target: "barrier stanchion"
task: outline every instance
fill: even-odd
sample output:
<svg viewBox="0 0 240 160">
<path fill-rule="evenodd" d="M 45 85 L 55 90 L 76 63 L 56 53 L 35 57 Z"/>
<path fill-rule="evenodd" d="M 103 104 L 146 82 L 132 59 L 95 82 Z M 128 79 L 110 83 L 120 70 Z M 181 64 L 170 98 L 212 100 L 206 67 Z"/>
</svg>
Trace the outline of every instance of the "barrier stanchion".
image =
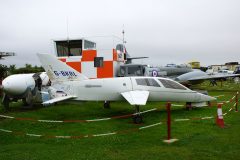
<svg viewBox="0 0 240 160">
<path fill-rule="evenodd" d="M 210 101 L 207 102 L 208 106 L 208 107 L 212 107 L 212 105 Z"/>
<path fill-rule="evenodd" d="M 235 99 L 236 100 L 235 105 L 235 112 L 238 112 L 238 98 L 239 92 L 237 92 Z"/>
<path fill-rule="evenodd" d="M 218 103 L 217 110 L 216 124 L 221 128 L 224 128 L 224 123 L 222 109 L 222 103 Z"/>
<path fill-rule="evenodd" d="M 167 127 L 168 137 L 167 137 L 169 141 L 171 138 L 171 105 L 168 101 L 167 106 L 167 116 L 168 114 L 167 123 Z"/>
<path fill-rule="evenodd" d="M 192 111 L 192 104 L 189 102 L 187 102 L 186 105 L 186 110 L 190 111 L 191 109 Z"/>
<path fill-rule="evenodd" d="M 167 111 L 167 140 L 162 141 L 164 142 L 169 143 L 172 143 L 178 140 L 179 139 L 171 139 L 171 103 L 169 102 L 168 101 L 166 105 Z"/>
</svg>

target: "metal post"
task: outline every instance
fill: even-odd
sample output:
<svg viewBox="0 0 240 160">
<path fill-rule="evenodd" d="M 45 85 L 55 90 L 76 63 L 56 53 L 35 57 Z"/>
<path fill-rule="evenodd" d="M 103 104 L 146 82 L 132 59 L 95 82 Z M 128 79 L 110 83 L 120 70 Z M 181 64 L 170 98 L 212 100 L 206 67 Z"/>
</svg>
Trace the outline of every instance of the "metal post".
<svg viewBox="0 0 240 160">
<path fill-rule="evenodd" d="M 236 112 L 238 112 L 238 98 L 239 92 L 237 92 L 235 100 L 236 100 L 235 109 Z"/>
</svg>

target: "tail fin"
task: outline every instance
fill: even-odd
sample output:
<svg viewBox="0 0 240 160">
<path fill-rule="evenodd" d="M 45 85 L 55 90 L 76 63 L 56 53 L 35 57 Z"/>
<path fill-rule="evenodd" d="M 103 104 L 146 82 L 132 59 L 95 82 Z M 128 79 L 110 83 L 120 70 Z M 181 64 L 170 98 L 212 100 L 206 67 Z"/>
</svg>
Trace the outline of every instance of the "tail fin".
<svg viewBox="0 0 240 160">
<path fill-rule="evenodd" d="M 37 54 L 42 65 L 44 69 L 49 77 L 51 81 L 61 81 L 78 80 L 84 80 L 88 79 L 87 77 L 80 73 L 75 70 L 64 63 L 58 60 L 54 55 L 46 54 Z"/>
</svg>

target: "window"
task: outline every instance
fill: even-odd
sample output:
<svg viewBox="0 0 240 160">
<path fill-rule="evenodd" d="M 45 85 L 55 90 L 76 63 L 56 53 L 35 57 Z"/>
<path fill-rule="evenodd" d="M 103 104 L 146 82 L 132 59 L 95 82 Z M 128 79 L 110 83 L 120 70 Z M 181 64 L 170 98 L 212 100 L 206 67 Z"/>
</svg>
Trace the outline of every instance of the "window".
<svg viewBox="0 0 240 160">
<path fill-rule="evenodd" d="M 55 41 L 57 50 L 57 53 L 58 57 L 69 56 L 81 56 L 82 54 L 82 40 L 71 40 L 67 41 L 67 40 L 65 41 Z"/>
<path fill-rule="evenodd" d="M 160 85 L 156 82 L 157 81 L 151 78 L 136 78 L 136 81 L 137 85 L 147 86 L 160 87 Z"/>
<path fill-rule="evenodd" d="M 178 89 L 182 90 L 186 90 L 187 89 L 183 86 L 173 81 L 164 79 L 158 79 L 163 85 L 165 88 Z"/>
<path fill-rule="evenodd" d="M 238 65 L 235 69 L 236 74 L 240 69 L 240 65 L 238 68 Z"/>
<path fill-rule="evenodd" d="M 120 68 L 119 76 L 127 76 L 125 75 L 126 71 L 125 72 L 126 68 L 127 67 L 122 66 Z"/>
<path fill-rule="evenodd" d="M 103 57 L 95 57 L 94 60 L 94 67 L 103 67 Z"/>
<path fill-rule="evenodd" d="M 127 54 L 124 54 L 124 60 L 127 60 Z"/>
<path fill-rule="evenodd" d="M 149 86 L 148 85 L 146 79 L 136 79 L 137 85 Z"/>
<path fill-rule="evenodd" d="M 117 44 L 116 49 L 117 50 L 121 51 L 122 53 L 124 50 L 124 46 L 121 44 Z"/>
<path fill-rule="evenodd" d="M 128 75 L 140 76 L 144 75 L 142 73 L 142 67 L 140 66 L 129 66 L 128 69 Z"/>
<path fill-rule="evenodd" d="M 84 40 L 84 49 L 96 49 L 96 43 L 86 40 Z"/>
<path fill-rule="evenodd" d="M 160 86 L 156 81 L 156 80 L 150 78 L 146 79 L 148 80 L 149 86 L 151 86 L 160 87 Z"/>
</svg>

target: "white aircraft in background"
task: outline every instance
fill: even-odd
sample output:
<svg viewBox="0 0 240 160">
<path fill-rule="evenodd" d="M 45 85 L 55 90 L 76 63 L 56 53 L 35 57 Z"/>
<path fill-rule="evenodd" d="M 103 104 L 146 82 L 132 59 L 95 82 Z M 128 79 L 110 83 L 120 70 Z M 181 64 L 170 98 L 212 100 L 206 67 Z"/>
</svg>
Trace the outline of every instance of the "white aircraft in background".
<svg viewBox="0 0 240 160">
<path fill-rule="evenodd" d="M 24 105 L 32 106 L 33 102 L 41 102 L 42 98 L 41 97 L 41 90 L 43 86 L 45 86 L 49 85 L 49 79 L 46 73 L 42 72 L 42 73 L 21 74 L 17 74 L 9 76 L 2 81 L 2 87 L 4 94 L 2 101 L 3 104 L 6 110 L 7 109 L 9 108 L 9 103 L 12 101 L 16 101 L 22 98 Z"/>
<path fill-rule="evenodd" d="M 123 64 L 125 65 L 121 65 L 118 72 L 118 76 L 121 77 L 142 76 L 165 77 L 170 78 L 186 86 L 190 86 L 195 84 L 199 84 L 205 81 L 206 80 L 210 80 L 210 82 L 214 82 L 217 83 L 214 81 L 230 78 L 239 77 L 240 75 L 240 74 L 235 74 L 228 72 L 227 74 L 223 72 L 221 73 L 214 73 L 204 72 L 198 69 L 193 69 L 187 65 L 181 64 L 183 65 L 179 65 L 169 64 L 164 67 L 150 67 L 146 65 L 140 64 Z M 233 73 L 237 73 L 239 72 L 235 72 Z"/>
<path fill-rule="evenodd" d="M 139 123 L 143 120 L 139 112 L 139 105 L 146 105 L 146 101 L 156 101 L 185 102 L 192 103 L 192 105 L 197 105 L 203 102 L 208 102 L 216 99 L 215 98 L 193 91 L 178 83 L 172 80 L 166 78 L 154 77 L 118 77 L 114 78 L 92 79 L 88 79 L 85 75 L 81 74 L 62 62 L 59 61 L 55 56 L 47 54 L 38 54 L 41 63 L 52 83 L 52 89 L 55 86 L 60 86 L 60 88 L 53 89 L 56 91 L 60 89 L 65 93 L 50 100 L 43 102 L 43 104 L 51 104 L 69 99 L 81 101 L 118 101 L 125 100 L 136 107 L 136 115 L 134 118 L 134 123 Z"/>
</svg>

